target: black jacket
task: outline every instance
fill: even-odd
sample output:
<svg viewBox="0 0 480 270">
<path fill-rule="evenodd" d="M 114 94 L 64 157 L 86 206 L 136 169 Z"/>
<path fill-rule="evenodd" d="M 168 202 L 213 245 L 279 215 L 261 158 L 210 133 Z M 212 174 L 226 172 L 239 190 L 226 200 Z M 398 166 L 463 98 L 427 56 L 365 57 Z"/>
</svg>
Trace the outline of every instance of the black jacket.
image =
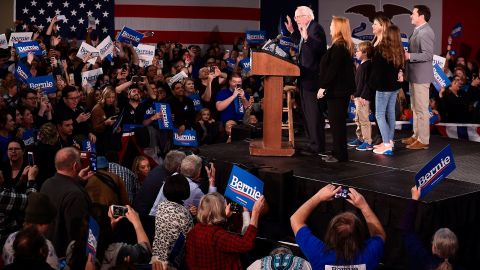
<svg viewBox="0 0 480 270">
<path fill-rule="evenodd" d="M 354 72 L 355 68 L 353 63 L 352 56 L 344 44 L 340 43 L 335 43 L 326 53 L 323 57 L 320 64 L 320 88 L 326 89 L 326 98 L 341 98 L 350 96 L 355 90 L 355 77 Z"/>
<path fill-rule="evenodd" d="M 401 89 L 401 82 L 398 82 L 398 75 L 400 68 L 395 67 L 392 62 L 387 61 L 387 59 L 383 57 L 380 51 L 376 50 L 374 56 L 372 60 L 372 68 L 370 77 L 369 82 L 369 86 L 377 91 L 385 92 L 390 91 L 395 91 Z"/>
<path fill-rule="evenodd" d="M 371 72 L 371 60 L 367 60 L 358 66 L 355 76 L 356 90 L 354 94 L 354 97 L 360 97 L 366 100 L 371 101 L 373 98 L 375 93 L 375 89 L 371 89 L 368 84 L 369 77 Z"/>
</svg>

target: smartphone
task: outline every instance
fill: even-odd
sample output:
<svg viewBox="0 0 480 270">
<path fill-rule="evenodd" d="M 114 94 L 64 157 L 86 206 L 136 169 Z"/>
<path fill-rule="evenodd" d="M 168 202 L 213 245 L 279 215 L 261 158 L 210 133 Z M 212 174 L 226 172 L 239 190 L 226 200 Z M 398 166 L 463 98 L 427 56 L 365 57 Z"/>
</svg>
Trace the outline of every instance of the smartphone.
<svg viewBox="0 0 480 270">
<path fill-rule="evenodd" d="M 81 167 L 82 169 L 87 168 L 90 164 L 90 152 L 85 151 L 81 151 L 80 154 Z"/>
<path fill-rule="evenodd" d="M 160 74 L 158 74 L 158 69 L 157 71 L 157 75 L 160 75 L 162 71 L 161 70 L 162 68 L 163 70 L 163 59 L 159 59 L 161 60 L 158 60 L 158 63 L 160 68 Z"/>
<path fill-rule="evenodd" d="M 110 208 L 111 208 L 112 216 L 115 218 L 122 217 L 126 216 L 127 211 L 128 213 L 128 208 L 126 206 L 116 205 L 111 205 Z"/>
<path fill-rule="evenodd" d="M 234 213 L 242 213 L 242 211 L 243 209 L 241 205 L 237 203 L 232 201 L 231 203 L 230 201 L 230 210 Z"/>
<path fill-rule="evenodd" d="M 341 188 L 334 196 L 334 198 L 346 198 L 348 197 L 348 193 L 349 193 L 348 187 L 341 187 Z"/>
<path fill-rule="evenodd" d="M 75 85 L 75 83 L 74 74 L 72 73 L 70 73 L 69 76 L 70 85 Z"/>
<path fill-rule="evenodd" d="M 237 84 L 236 87 L 238 89 L 242 89 L 242 85 L 241 84 Z"/>
<path fill-rule="evenodd" d="M 210 66 L 209 69 L 210 74 L 211 73 L 215 73 L 215 66 Z"/>
<path fill-rule="evenodd" d="M 34 160 L 34 156 L 33 152 L 27 152 L 28 160 L 28 165 L 30 166 L 34 166 L 35 164 Z"/>
<path fill-rule="evenodd" d="M 141 77 L 139 76 L 132 76 L 132 81 L 133 83 L 137 83 L 141 81 Z"/>
</svg>

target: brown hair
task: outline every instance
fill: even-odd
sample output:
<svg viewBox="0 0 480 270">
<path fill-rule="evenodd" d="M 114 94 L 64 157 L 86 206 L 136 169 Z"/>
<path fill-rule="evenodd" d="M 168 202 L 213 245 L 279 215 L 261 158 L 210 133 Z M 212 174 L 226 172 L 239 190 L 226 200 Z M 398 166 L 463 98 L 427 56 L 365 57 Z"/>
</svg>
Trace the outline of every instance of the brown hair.
<svg viewBox="0 0 480 270">
<path fill-rule="evenodd" d="M 363 245 L 364 240 L 364 227 L 359 218 L 354 214 L 350 212 L 344 212 L 334 217 L 330 222 L 327 229 L 325 237 L 325 242 L 327 249 L 335 251 L 337 261 L 352 262 L 358 254 Z"/>
<path fill-rule="evenodd" d="M 374 21 L 376 20 L 380 25 L 382 28 L 381 36 L 376 36 L 376 34 L 373 40 L 372 39 L 372 44 L 376 44 L 377 40 L 379 41 L 377 42 L 381 42 L 385 33 L 387 28 L 392 24 L 391 20 L 383 13 L 376 13 L 378 14 L 374 17 Z"/>
<path fill-rule="evenodd" d="M 340 17 L 334 16 L 332 18 L 332 34 L 331 32 L 332 40 L 332 45 L 335 44 L 342 44 L 346 47 L 349 52 L 351 56 L 353 56 L 354 50 L 354 45 L 351 37 L 351 33 L 349 19 L 344 17 Z"/>
<path fill-rule="evenodd" d="M 371 59 L 373 57 L 374 49 L 372 43 L 368 41 L 365 41 L 358 44 L 358 50 L 360 51 L 367 56 L 367 59 Z"/>
<path fill-rule="evenodd" d="M 395 25 L 390 25 L 386 30 L 383 38 L 379 46 L 379 50 L 384 58 L 389 62 L 393 63 L 396 68 L 403 68 L 405 63 L 404 56 L 405 52 L 401 42 L 400 29 Z"/>
</svg>

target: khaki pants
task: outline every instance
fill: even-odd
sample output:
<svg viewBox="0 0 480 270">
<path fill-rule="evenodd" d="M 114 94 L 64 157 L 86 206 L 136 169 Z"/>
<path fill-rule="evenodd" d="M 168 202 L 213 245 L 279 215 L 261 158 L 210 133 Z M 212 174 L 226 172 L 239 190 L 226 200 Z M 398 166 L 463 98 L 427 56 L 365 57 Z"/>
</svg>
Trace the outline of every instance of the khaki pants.
<svg viewBox="0 0 480 270">
<path fill-rule="evenodd" d="M 429 120 L 430 118 L 430 114 L 428 109 L 429 105 L 429 88 L 430 84 L 422 84 L 410 83 L 410 88 L 411 106 L 413 113 L 413 137 L 420 141 L 421 143 L 425 144 L 429 144 L 430 130 Z"/>
<path fill-rule="evenodd" d="M 372 139 L 371 134 L 372 132 L 371 127 L 371 123 L 369 119 L 370 109 L 369 105 L 370 107 L 369 101 L 366 101 L 364 105 L 361 105 L 359 101 L 360 98 L 355 98 L 356 114 L 355 118 L 355 122 L 357 125 L 356 132 L 357 138 L 369 144 L 372 144 Z"/>
</svg>

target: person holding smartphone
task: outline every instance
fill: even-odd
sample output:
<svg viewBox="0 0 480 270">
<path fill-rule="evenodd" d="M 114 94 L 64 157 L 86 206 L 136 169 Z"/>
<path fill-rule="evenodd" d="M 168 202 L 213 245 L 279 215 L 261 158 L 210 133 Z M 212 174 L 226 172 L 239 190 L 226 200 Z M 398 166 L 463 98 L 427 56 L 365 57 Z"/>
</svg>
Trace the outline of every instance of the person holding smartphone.
<svg viewBox="0 0 480 270">
<path fill-rule="evenodd" d="M 112 87 L 106 87 L 102 93 L 101 99 L 94 107 L 92 111 L 91 121 L 93 133 L 95 134 L 99 143 L 97 143 L 97 152 L 100 154 L 105 153 L 109 151 L 114 151 L 119 150 L 120 142 L 120 135 L 115 134 L 119 134 L 120 130 L 113 130 L 115 124 L 117 120 L 119 112 L 116 101 L 116 96 L 115 92 Z"/>
<path fill-rule="evenodd" d="M 242 78 L 237 72 L 231 75 L 229 82 L 229 88 L 222 89 L 216 96 L 216 108 L 220 113 L 220 117 L 221 121 L 225 124 L 226 122 L 231 120 L 237 123 L 242 120 L 246 109 L 250 106 L 250 97 L 242 88 Z"/>
</svg>

